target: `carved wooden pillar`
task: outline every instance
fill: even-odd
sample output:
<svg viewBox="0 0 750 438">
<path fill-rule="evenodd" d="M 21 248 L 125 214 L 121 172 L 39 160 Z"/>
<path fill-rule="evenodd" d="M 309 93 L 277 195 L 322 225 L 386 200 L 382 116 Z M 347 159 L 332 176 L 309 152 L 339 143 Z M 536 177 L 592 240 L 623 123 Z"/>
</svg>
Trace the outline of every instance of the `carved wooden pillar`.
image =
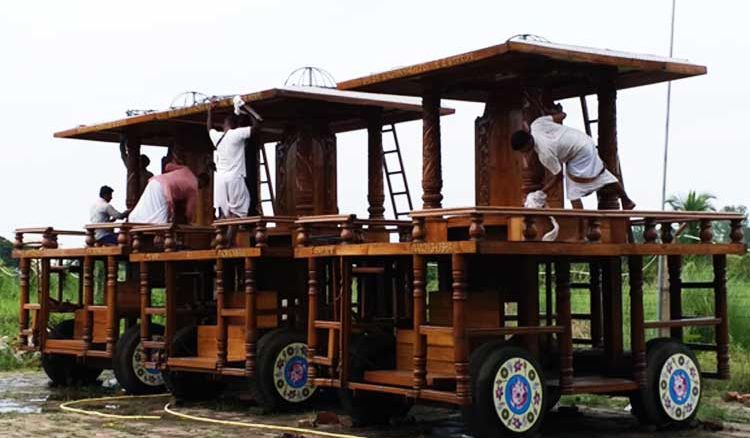
<svg viewBox="0 0 750 438">
<path fill-rule="evenodd" d="M 441 147 L 440 112 L 440 92 L 435 87 L 425 90 L 422 101 L 423 111 L 423 147 L 422 162 L 423 172 L 422 177 L 423 197 L 423 209 L 441 208 L 443 196 L 441 192 L 442 188 Z"/>
<path fill-rule="evenodd" d="M 619 179 L 619 165 L 617 138 L 616 109 L 616 100 L 617 94 L 615 81 L 617 72 L 607 71 L 601 75 L 598 92 L 598 150 L 606 168 Z M 608 210 L 615 210 L 620 208 L 619 200 L 616 193 L 608 188 L 597 192 L 599 209 Z"/>
<path fill-rule="evenodd" d="M 556 324 L 563 327 L 563 332 L 559 334 L 560 364 L 560 389 L 563 394 L 568 393 L 573 383 L 573 355 L 572 332 L 571 296 L 570 283 L 570 263 L 567 261 L 557 261 L 555 264 L 557 320 Z"/>
<path fill-rule="evenodd" d="M 150 341 L 150 333 L 151 315 L 145 310 L 151 306 L 149 279 L 149 266 L 147 262 L 141 261 L 139 264 L 139 282 L 140 304 L 141 313 L 140 336 L 142 344 L 144 346 L 146 341 Z M 144 347 L 144 353 L 146 350 Z"/>
<path fill-rule="evenodd" d="M 92 313 L 89 311 L 88 307 L 94 305 L 94 295 L 93 270 L 94 260 L 90 257 L 84 257 L 82 269 L 83 268 L 82 277 L 84 296 L 83 307 L 84 311 L 83 316 L 83 338 L 85 350 L 88 350 L 92 341 L 93 335 Z"/>
<path fill-rule="evenodd" d="M 591 325 L 591 336 L 594 348 L 603 346 L 603 325 L 602 292 L 602 282 L 600 265 L 596 262 L 589 263 L 590 277 L 590 303 Z"/>
<path fill-rule="evenodd" d="M 385 198 L 383 180 L 383 163 L 384 159 L 382 141 L 382 120 L 381 113 L 378 111 L 370 116 L 368 120 L 368 193 L 367 197 L 369 205 L 368 211 L 370 219 L 383 219 L 385 210 L 384 205 Z"/>
<path fill-rule="evenodd" d="M 681 256 L 671 255 L 667 257 L 667 266 L 669 277 L 669 296 L 670 320 L 682 319 L 682 282 L 681 278 L 682 260 Z M 671 337 L 678 340 L 682 341 L 683 337 L 683 329 L 680 327 L 673 327 L 671 330 Z"/>
<path fill-rule="evenodd" d="M 106 342 L 106 350 L 108 354 L 113 354 L 119 333 L 119 321 L 117 318 L 117 259 L 113 256 L 108 256 L 106 260 L 106 287 L 107 309 Z"/>
<path fill-rule="evenodd" d="M 466 312 L 467 291 L 466 274 L 466 256 L 462 254 L 453 254 L 451 259 L 453 282 L 452 287 L 453 291 L 452 295 L 453 311 L 452 317 L 454 345 L 454 364 L 456 376 L 456 396 L 460 404 L 465 405 L 471 403 L 469 368 L 469 353 L 468 338 L 466 330 L 466 321 L 467 317 Z"/>
<path fill-rule="evenodd" d="M 126 147 L 127 155 L 126 164 L 127 170 L 126 193 L 126 207 L 131 210 L 137 203 L 141 193 L 145 186 L 145 182 L 141 182 L 140 143 L 140 139 L 134 135 L 128 133 Z"/>
<path fill-rule="evenodd" d="M 30 317 L 29 311 L 24 306 L 29 303 L 29 284 L 30 262 L 29 258 L 21 258 L 19 262 L 20 273 L 19 286 L 20 309 L 19 318 L 20 333 L 19 342 L 24 347 L 28 345 L 28 336 L 24 334 L 24 331 L 29 329 Z"/>
<path fill-rule="evenodd" d="M 414 389 L 423 389 L 426 385 L 426 363 L 427 349 L 426 340 L 424 336 L 420 334 L 420 327 L 425 324 L 426 312 L 425 270 L 426 266 L 424 257 L 420 255 L 413 255 L 413 318 L 415 338 L 414 345 L 413 363 L 414 369 Z"/>
<path fill-rule="evenodd" d="M 172 356 L 174 353 L 174 346 L 172 342 L 174 338 L 177 321 L 176 320 L 176 307 L 177 291 L 175 265 L 170 262 L 164 262 L 165 294 L 165 317 L 164 340 L 167 352 L 167 356 Z"/>
<path fill-rule="evenodd" d="M 628 259 L 628 266 L 630 285 L 630 291 L 631 321 L 630 325 L 631 335 L 631 345 L 633 365 L 633 372 L 634 380 L 640 384 L 641 388 L 645 388 L 646 382 L 646 352 L 645 331 L 643 326 L 644 322 L 643 291 L 643 256 L 630 256 Z"/>
<path fill-rule="evenodd" d="M 726 270 L 726 254 L 713 255 L 714 279 L 715 317 L 721 319 L 720 323 L 715 329 L 715 340 L 717 347 L 717 369 L 719 378 L 727 380 L 730 378 L 729 332 L 728 310 L 727 303 Z"/>
<path fill-rule="evenodd" d="M 540 325 L 539 314 L 539 284 L 538 263 L 536 259 L 531 257 L 520 257 L 517 274 L 520 278 L 521 283 L 520 294 L 518 298 L 518 325 L 535 327 Z M 526 335 L 521 337 L 531 354 L 538 358 L 539 350 L 539 337 L 532 335 Z"/>
<path fill-rule="evenodd" d="M 224 262 L 222 258 L 217 258 L 215 264 L 215 283 L 216 305 L 217 331 L 217 354 L 216 363 L 217 369 L 221 369 L 226 365 L 227 357 L 227 327 L 225 319 L 222 314 L 225 305 L 224 294 Z"/>
<path fill-rule="evenodd" d="M 605 363 L 607 368 L 610 373 L 617 371 L 622 364 L 623 344 L 622 288 L 621 265 L 620 257 L 609 257 L 601 260 L 602 278 L 603 306 L 603 313 L 604 329 L 603 333 L 604 341 Z"/>
<path fill-rule="evenodd" d="M 38 319 L 36 322 L 37 331 L 35 334 L 35 338 L 39 340 L 39 347 L 44 349 L 47 337 L 47 328 L 49 320 L 49 299 L 50 277 L 50 258 L 42 258 L 40 262 L 41 264 L 41 275 L 38 299 L 40 307 L 37 315 Z"/>
<path fill-rule="evenodd" d="M 307 322 L 308 348 L 307 352 L 308 362 L 308 376 L 311 381 L 317 376 L 317 370 L 313 362 L 317 353 L 318 343 L 317 329 L 315 327 L 315 322 L 318 317 L 318 263 L 316 258 L 310 257 L 307 262 L 308 266 L 308 315 Z"/>
<path fill-rule="evenodd" d="M 255 272 L 255 258 L 246 257 L 244 260 L 245 316 L 245 329 L 246 333 L 245 346 L 245 368 L 247 375 L 251 377 L 255 376 L 256 349 L 258 333 L 257 332 L 257 322 L 256 317 L 257 313 L 256 306 L 257 302 Z"/>
</svg>

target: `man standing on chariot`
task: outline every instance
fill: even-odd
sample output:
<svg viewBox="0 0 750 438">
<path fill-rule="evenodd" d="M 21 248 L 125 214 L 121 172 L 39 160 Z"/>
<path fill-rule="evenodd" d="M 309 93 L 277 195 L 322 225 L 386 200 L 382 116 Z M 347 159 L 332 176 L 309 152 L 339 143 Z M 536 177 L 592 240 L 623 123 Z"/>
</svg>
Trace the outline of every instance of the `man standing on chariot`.
<svg viewBox="0 0 750 438">
<path fill-rule="evenodd" d="M 240 127 L 240 119 L 238 114 L 231 113 L 225 117 L 223 124 L 223 131 L 214 130 L 212 119 L 212 110 L 215 102 L 211 102 L 206 121 L 209 136 L 216 150 L 214 189 L 214 208 L 217 209 L 219 218 L 247 216 L 249 212 L 251 200 L 246 181 L 245 145 L 253 130 L 257 128 L 258 120 L 251 116 L 252 126 Z"/>
<path fill-rule="evenodd" d="M 90 223 L 107 223 L 128 217 L 129 211 L 120 212 L 113 207 L 110 203 L 112 199 L 112 195 L 114 190 L 110 187 L 105 185 L 100 188 L 99 197 L 95 202 L 90 209 Z M 102 245 L 116 245 L 117 241 L 116 236 L 110 230 L 102 229 L 95 229 L 95 236 L 96 242 Z"/>
<path fill-rule="evenodd" d="M 554 113 L 537 118 L 531 124 L 530 129 L 519 130 L 511 135 L 511 147 L 518 152 L 529 152 L 535 150 L 541 163 L 552 174 L 541 190 L 547 193 L 558 180 L 564 164 L 565 176 L 565 191 L 574 209 L 583 209 L 582 198 L 605 187 L 610 187 L 618 194 L 624 210 L 632 210 L 636 204 L 629 198 L 620 182 L 605 166 L 599 155 L 594 140 L 584 132 L 562 125 L 566 115 L 558 104 Z"/>
</svg>

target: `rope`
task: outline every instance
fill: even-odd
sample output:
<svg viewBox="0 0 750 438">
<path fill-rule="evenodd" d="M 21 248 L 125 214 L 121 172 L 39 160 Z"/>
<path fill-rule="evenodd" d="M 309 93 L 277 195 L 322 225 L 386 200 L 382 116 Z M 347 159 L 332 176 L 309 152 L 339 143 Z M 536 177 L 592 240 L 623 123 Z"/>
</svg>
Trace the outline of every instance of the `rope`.
<svg viewBox="0 0 750 438">
<path fill-rule="evenodd" d="M 164 406 L 163 411 L 178 418 L 212 424 L 241 427 L 265 430 L 273 430 L 283 432 L 287 432 L 317 436 L 328 438 L 365 438 L 361 436 L 321 431 L 310 429 L 268 424 L 244 422 L 228 420 L 220 420 L 181 413 L 170 408 L 170 402 Z M 159 398 L 172 396 L 169 394 L 157 394 L 155 395 L 134 395 L 103 397 L 83 399 L 66 402 L 59 405 L 60 409 L 64 411 L 83 415 L 96 416 L 102 418 L 129 420 L 160 420 L 164 417 L 153 415 L 123 415 L 111 414 L 90 410 L 76 408 L 71 406 L 87 403 L 148 398 Z"/>
</svg>

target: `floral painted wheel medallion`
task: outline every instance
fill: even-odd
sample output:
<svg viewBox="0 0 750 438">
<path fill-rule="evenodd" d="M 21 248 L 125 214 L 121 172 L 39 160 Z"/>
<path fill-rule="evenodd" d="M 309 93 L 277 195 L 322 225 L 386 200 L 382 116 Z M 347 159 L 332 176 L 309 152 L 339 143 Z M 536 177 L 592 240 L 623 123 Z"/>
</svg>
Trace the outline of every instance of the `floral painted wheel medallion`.
<svg viewBox="0 0 750 438">
<path fill-rule="evenodd" d="M 308 371 L 307 348 L 304 343 L 291 343 L 281 350 L 276 358 L 273 376 L 276 389 L 283 399 L 289 402 L 296 403 L 302 402 L 310 398 L 315 391 L 315 387 L 308 381 Z"/>
<path fill-rule="evenodd" d="M 665 362 L 660 373 L 659 384 L 659 397 L 663 408 L 667 415 L 674 420 L 681 421 L 690 417 L 697 408 L 701 392 L 701 383 L 699 370 L 691 358 L 684 354 L 680 353 L 670 356 Z"/>
<path fill-rule="evenodd" d="M 135 374 L 139 381 L 148 386 L 156 387 L 164 385 L 164 382 L 162 374 L 160 370 L 146 367 L 145 364 L 146 358 L 144 354 L 142 344 L 139 342 L 133 353 L 132 360 L 132 366 Z"/>
<path fill-rule="evenodd" d="M 538 420 L 542 410 L 543 400 L 543 392 L 542 383 L 537 369 L 527 360 L 517 357 L 506 360 L 497 371 L 493 387 L 493 398 L 496 411 L 503 424 L 512 432 L 525 432 L 534 426 Z"/>
</svg>

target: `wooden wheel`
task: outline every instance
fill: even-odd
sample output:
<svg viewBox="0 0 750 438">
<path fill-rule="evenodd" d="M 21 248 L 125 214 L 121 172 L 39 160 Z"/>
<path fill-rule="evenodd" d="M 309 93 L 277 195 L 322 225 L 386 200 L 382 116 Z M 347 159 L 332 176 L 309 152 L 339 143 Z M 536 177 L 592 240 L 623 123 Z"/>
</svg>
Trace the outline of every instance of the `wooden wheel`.
<svg viewBox="0 0 750 438">
<path fill-rule="evenodd" d="M 75 356 L 55 354 L 42 354 L 41 361 L 42 368 L 53 383 L 59 386 L 88 385 L 96 383 L 102 369 L 89 367 L 85 365 L 77 364 Z M 48 339 L 72 339 L 74 334 L 74 320 L 64 320 L 52 329 L 48 336 Z"/>
<path fill-rule="evenodd" d="M 140 336 L 140 326 L 136 325 L 127 330 L 119 340 L 117 344 L 115 355 L 113 359 L 113 368 L 116 379 L 123 389 L 130 394 L 149 394 L 163 392 L 164 388 L 164 380 L 160 370 L 147 368 L 144 363 L 148 360 L 143 354 Z M 151 324 L 151 335 L 160 338 L 163 334 L 163 326 Z"/>
<path fill-rule="evenodd" d="M 165 386 L 173 395 L 178 400 L 194 401 L 207 400 L 216 397 L 223 389 L 224 385 L 211 374 L 196 372 L 175 371 L 167 370 L 167 372 L 163 373 Z M 182 329 L 176 333 L 172 342 L 173 347 L 174 357 L 193 357 L 197 355 L 197 326 L 190 326 Z"/>
</svg>

